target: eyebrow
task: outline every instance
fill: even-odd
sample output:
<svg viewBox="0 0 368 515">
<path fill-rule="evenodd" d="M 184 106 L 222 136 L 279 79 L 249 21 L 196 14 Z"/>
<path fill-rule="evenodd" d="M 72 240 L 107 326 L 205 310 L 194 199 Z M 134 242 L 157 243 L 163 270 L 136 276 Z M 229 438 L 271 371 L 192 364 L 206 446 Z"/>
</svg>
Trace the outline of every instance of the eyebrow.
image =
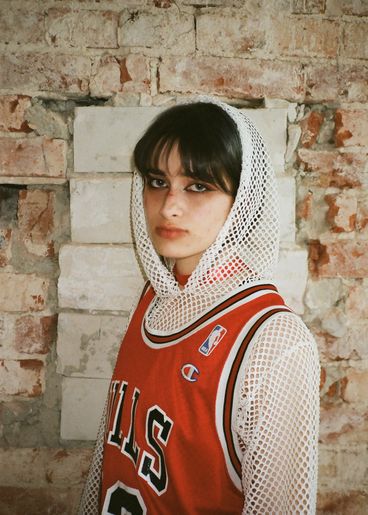
<svg viewBox="0 0 368 515">
<path fill-rule="evenodd" d="M 155 168 L 148 168 L 146 172 L 148 174 L 154 174 L 164 177 L 168 176 L 166 175 L 168 174 L 159 169 Z M 194 177 L 192 173 L 189 172 L 191 171 L 185 170 L 184 169 L 183 176 L 192 178 Z"/>
</svg>

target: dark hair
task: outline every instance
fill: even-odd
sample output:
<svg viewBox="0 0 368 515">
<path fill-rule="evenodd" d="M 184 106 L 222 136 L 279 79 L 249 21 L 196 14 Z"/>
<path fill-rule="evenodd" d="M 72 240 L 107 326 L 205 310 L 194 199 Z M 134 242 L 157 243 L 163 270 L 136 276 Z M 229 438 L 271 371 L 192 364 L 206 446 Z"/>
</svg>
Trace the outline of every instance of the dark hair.
<svg viewBox="0 0 368 515">
<path fill-rule="evenodd" d="M 158 115 L 135 146 L 133 157 L 136 168 L 143 177 L 153 168 L 157 168 L 159 159 L 162 155 L 167 159 L 174 145 L 178 144 L 178 150 L 182 165 L 186 172 L 203 181 L 213 183 L 225 192 L 235 196 L 239 185 L 242 159 L 242 150 L 240 138 L 236 124 L 230 116 L 220 107 L 212 103 L 199 102 L 173 106 Z"/>
</svg>

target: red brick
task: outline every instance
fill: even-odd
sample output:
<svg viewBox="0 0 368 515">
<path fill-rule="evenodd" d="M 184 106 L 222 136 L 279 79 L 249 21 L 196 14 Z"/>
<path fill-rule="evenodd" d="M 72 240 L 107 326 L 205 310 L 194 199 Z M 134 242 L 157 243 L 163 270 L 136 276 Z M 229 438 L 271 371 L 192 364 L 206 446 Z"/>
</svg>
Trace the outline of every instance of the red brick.
<svg viewBox="0 0 368 515">
<path fill-rule="evenodd" d="M 82 490 L 80 486 L 76 487 L 72 486 L 62 488 L 54 487 L 49 485 L 44 487 L 31 487 L 27 486 L 21 487 L 17 486 L 9 487 L 0 487 L 0 513 L 3 515 L 18 515 L 22 514 L 33 515 L 39 515 L 47 513 L 52 513 L 52 515 L 63 515 L 77 513 Z"/>
<path fill-rule="evenodd" d="M 338 194 L 329 194 L 324 197 L 329 207 L 326 217 L 331 227 L 331 231 L 336 233 L 345 232 L 351 232 L 355 230 L 356 219 L 357 215 L 357 200 L 351 192 L 351 189 Z"/>
<path fill-rule="evenodd" d="M 279 57 L 280 55 L 293 56 L 319 57 L 330 58 L 336 57 L 338 52 L 339 36 L 339 23 L 334 20 L 320 18 L 298 17 L 285 18 L 284 16 L 280 18 L 271 20 L 272 37 L 269 51 Z"/>
<path fill-rule="evenodd" d="M 54 228 L 55 205 L 55 194 L 53 191 L 41 190 L 21 190 L 19 194 L 18 215 L 18 226 L 23 240 L 29 252 L 34 253 L 41 256 L 50 257 L 54 256 L 54 242 L 52 237 L 52 233 Z"/>
<path fill-rule="evenodd" d="M 36 317 L 29 315 L 17 318 L 15 325 L 15 341 L 14 346 L 16 351 L 29 354 L 45 354 L 49 351 L 50 347 L 54 340 L 56 335 L 56 328 L 57 316 L 53 315 L 42 317 Z"/>
<path fill-rule="evenodd" d="M 368 22 L 361 20 L 358 22 L 345 22 L 343 25 L 343 33 L 342 42 L 341 55 L 345 57 L 357 59 L 357 58 L 366 59 L 368 58 L 368 40 L 367 36 L 368 32 Z"/>
<path fill-rule="evenodd" d="M 326 8 L 326 0 L 292 0 L 292 12 L 298 14 L 313 14 L 324 13 Z"/>
<path fill-rule="evenodd" d="M 359 102 L 364 103 L 368 101 L 368 68 L 363 61 L 358 64 L 326 63 L 319 63 L 311 62 L 305 66 L 306 84 L 306 89 L 305 100 L 309 102 L 315 102 L 322 103 L 328 101 L 335 102 L 339 100 L 343 102 Z"/>
<path fill-rule="evenodd" d="M 368 511 L 368 498 L 365 491 L 354 490 L 344 491 L 343 493 L 339 490 L 335 491 L 329 491 L 327 492 L 319 491 L 318 496 L 317 509 L 317 513 L 325 514 L 346 515 L 365 515 Z M 344 460 L 344 463 L 348 463 L 348 460 Z"/>
<path fill-rule="evenodd" d="M 48 10 L 47 23 L 47 38 L 51 45 L 58 46 L 63 46 L 95 48 L 117 48 L 117 38 L 118 14 L 111 11 L 88 10 L 86 9 L 81 10 L 66 8 L 51 8 Z"/>
<path fill-rule="evenodd" d="M 308 148 L 312 147 L 315 143 L 317 139 L 322 125 L 324 120 L 324 115 L 317 111 L 310 111 L 300 122 L 301 134 L 300 143 L 303 147 Z"/>
<path fill-rule="evenodd" d="M 12 230 L 10 229 L 0 229 L 0 268 L 8 265 L 11 257 L 11 242 Z"/>
<path fill-rule="evenodd" d="M 31 104 L 31 100 L 29 96 L 15 95 L 10 95 L 6 96 L 0 97 L 0 131 L 25 132 L 30 132 L 31 130 L 25 118 L 25 111 Z"/>
<path fill-rule="evenodd" d="M 355 325 L 347 331 L 343 337 L 339 337 L 333 336 L 326 332 L 315 330 L 313 332 L 317 342 L 321 358 L 324 361 L 338 361 L 351 359 L 353 360 L 368 359 L 368 339 L 364 336 L 368 334 L 368 325 L 366 324 L 362 326 L 364 327 Z"/>
<path fill-rule="evenodd" d="M 301 219 L 308 220 L 311 218 L 312 210 L 313 197 L 313 193 L 312 191 L 308 191 L 308 192 L 301 201 L 298 202 L 296 215 L 298 219 Z"/>
<path fill-rule="evenodd" d="M 0 176 L 21 177 L 30 177 L 35 176 L 40 177 L 65 177 L 66 171 L 66 142 L 62 140 L 52 139 L 45 137 L 37 137 L 33 138 L 21 139 L 0 138 Z"/>
<path fill-rule="evenodd" d="M 233 57 L 240 56 L 250 56 L 265 48 L 267 39 L 266 30 L 258 21 L 240 14 L 238 15 L 234 14 L 230 16 L 227 11 L 217 10 L 214 12 L 203 13 L 196 17 L 196 36 L 197 47 L 200 52 L 206 55 L 220 55 Z M 219 36 L 214 38 L 214 33 Z"/>
<path fill-rule="evenodd" d="M 360 440 L 360 430 L 367 430 L 367 419 L 366 415 L 361 413 L 355 409 L 355 407 L 344 404 L 340 402 L 336 404 L 332 403 L 321 403 L 319 440 L 323 443 L 332 443 L 340 441 L 349 441 Z"/>
<path fill-rule="evenodd" d="M 347 371 L 346 381 L 342 389 L 342 397 L 345 402 L 354 403 L 365 403 L 368 390 L 368 370 L 357 370 L 352 368 Z"/>
<path fill-rule="evenodd" d="M 323 64 L 312 62 L 305 67 L 306 84 L 305 100 L 309 102 L 316 102 L 335 101 L 339 94 L 339 71 L 336 63 L 328 63 L 324 62 Z"/>
<path fill-rule="evenodd" d="M 38 12 L 27 6 L 27 11 L 26 16 L 23 9 L 16 9 L 9 4 L 7 9 L 4 5 L 0 10 L 0 42 L 6 44 L 10 43 L 21 44 L 31 44 L 44 43 L 44 14 L 42 11 Z"/>
<path fill-rule="evenodd" d="M 316 240 L 310 241 L 309 252 L 309 263 L 311 273 L 320 277 L 342 277 L 361 278 L 368 277 L 368 241 L 364 241 L 341 240 L 334 242 L 323 244 Z"/>
<path fill-rule="evenodd" d="M 340 64 L 338 74 L 339 87 L 336 97 L 340 97 L 341 100 L 349 102 L 357 102 L 366 103 L 368 100 L 368 66 L 364 64 L 366 61 L 362 61 L 358 64 L 349 65 L 347 64 Z M 332 76 L 330 80 L 334 80 Z"/>
<path fill-rule="evenodd" d="M 84 94 L 88 93 L 89 87 L 89 81 L 91 73 L 91 58 L 79 55 L 68 55 L 45 53 L 32 53 L 20 54 L 8 53 L 0 56 L 0 89 L 6 89 L 15 90 L 19 92 L 39 91 Z"/>
<path fill-rule="evenodd" d="M 356 226 L 358 232 L 363 233 L 367 233 L 368 235 L 368 206 L 365 201 L 362 203 L 358 203 L 358 208 Z"/>
<path fill-rule="evenodd" d="M 348 295 L 347 296 L 345 306 L 345 311 L 347 316 L 350 320 L 355 321 L 368 320 L 368 298 L 366 289 L 366 285 L 358 283 L 349 287 Z"/>
<path fill-rule="evenodd" d="M 154 6 L 158 8 L 168 8 L 172 6 L 174 1 L 175 0 L 154 0 Z"/>
<path fill-rule="evenodd" d="M 47 293 L 49 286 L 49 280 L 39 277 L 34 274 L 18 274 L 1 272 L 0 275 L 0 311 L 9 312 L 36 312 L 44 309 L 47 298 Z"/>
<path fill-rule="evenodd" d="M 42 394 L 44 387 L 44 364 L 42 361 L 33 359 L 28 359 L 26 360 L 0 360 L 0 395 L 19 395 L 27 397 L 34 397 Z"/>
<path fill-rule="evenodd" d="M 150 89 L 150 73 L 148 60 L 144 56 L 134 54 L 123 58 L 117 58 L 113 56 L 103 56 L 97 65 L 95 73 L 91 80 L 90 87 L 92 96 L 101 97 L 108 97 L 115 93 L 149 93 Z"/>
<path fill-rule="evenodd" d="M 204 93 L 249 98 L 277 97 L 292 100 L 299 100 L 304 97 L 303 76 L 301 64 L 282 61 L 276 62 L 269 60 L 252 60 L 206 57 L 187 57 L 180 59 L 168 57 L 163 59 L 159 69 L 160 76 L 159 87 L 159 92 L 177 92 Z"/>
<path fill-rule="evenodd" d="M 366 182 L 366 175 L 365 170 L 367 158 L 367 154 L 345 153 L 340 153 L 336 151 L 316 151 L 308 149 L 299 149 L 298 154 L 298 160 L 299 164 L 307 173 L 302 182 L 307 186 L 350 188 L 358 187 Z"/>
<path fill-rule="evenodd" d="M 341 109 L 336 111 L 335 116 L 335 144 L 340 147 L 342 146 L 346 147 L 351 146 L 361 146 L 368 147 L 368 110 L 345 110 Z"/>
</svg>

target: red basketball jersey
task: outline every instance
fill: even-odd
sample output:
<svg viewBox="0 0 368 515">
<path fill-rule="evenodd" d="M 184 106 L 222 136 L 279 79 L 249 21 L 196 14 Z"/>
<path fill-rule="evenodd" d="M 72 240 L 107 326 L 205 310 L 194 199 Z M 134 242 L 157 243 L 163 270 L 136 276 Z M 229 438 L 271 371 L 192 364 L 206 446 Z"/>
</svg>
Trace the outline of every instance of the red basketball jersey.
<svg viewBox="0 0 368 515">
<path fill-rule="evenodd" d="M 210 515 L 241 514 L 244 502 L 241 484 L 241 453 L 234 427 L 239 389 L 244 376 L 245 364 L 255 335 L 265 321 L 280 311 L 290 311 L 273 284 L 258 283 L 246 288 L 233 292 L 192 324 L 171 335 L 151 334 L 144 325 L 144 317 L 154 297 L 153 289 L 148 287 L 140 301 L 121 345 L 109 392 L 109 400 L 102 472 L 101 509 L 103 514 L 114 514 L 183 515 L 206 514 Z"/>
</svg>

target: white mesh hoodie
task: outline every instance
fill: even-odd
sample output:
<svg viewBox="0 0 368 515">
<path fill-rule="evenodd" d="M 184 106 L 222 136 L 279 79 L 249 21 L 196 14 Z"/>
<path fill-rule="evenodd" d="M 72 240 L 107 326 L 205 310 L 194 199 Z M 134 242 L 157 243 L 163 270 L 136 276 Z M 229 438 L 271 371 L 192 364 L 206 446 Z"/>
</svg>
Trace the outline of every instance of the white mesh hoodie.
<svg viewBox="0 0 368 515">
<path fill-rule="evenodd" d="M 295 313 L 282 312 L 269 318 L 256 334 L 245 370 L 239 397 L 235 429 L 243 452 L 242 467 L 242 484 L 244 496 L 243 514 L 258 514 L 315 513 L 317 484 L 317 447 L 319 416 L 319 360 L 315 341 L 302 320 Z M 240 183 L 233 206 L 224 225 L 213 244 L 206 250 L 183 290 L 179 287 L 170 266 L 166 266 L 156 252 L 148 235 L 143 208 L 143 182 L 138 173 L 134 174 L 132 200 L 132 220 L 138 254 L 146 274 L 156 292 L 156 300 L 146 319 L 146 325 L 152 333 L 163 335 L 185 327 L 231 291 L 242 286 L 272 281 L 278 257 L 279 237 L 278 199 L 274 173 L 262 138 L 252 122 L 240 110 L 208 97 L 198 100 L 219 105 L 236 123 L 241 140 L 243 157 Z M 98 514 L 98 496 L 103 447 L 103 419 L 79 514 Z"/>
</svg>

